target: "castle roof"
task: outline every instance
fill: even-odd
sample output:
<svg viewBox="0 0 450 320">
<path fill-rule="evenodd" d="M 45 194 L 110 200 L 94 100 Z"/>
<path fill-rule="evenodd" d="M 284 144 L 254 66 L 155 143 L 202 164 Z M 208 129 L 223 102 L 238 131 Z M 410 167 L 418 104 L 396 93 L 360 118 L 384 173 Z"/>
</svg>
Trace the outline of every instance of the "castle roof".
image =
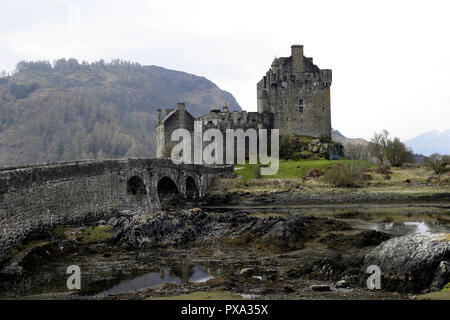
<svg viewBox="0 0 450 320">
<path fill-rule="evenodd" d="M 160 123 L 164 123 L 165 122 L 175 114 L 175 113 L 179 110 L 175 109 L 173 110 L 164 116 L 164 117 L 161 121 Z"/>
</svg>

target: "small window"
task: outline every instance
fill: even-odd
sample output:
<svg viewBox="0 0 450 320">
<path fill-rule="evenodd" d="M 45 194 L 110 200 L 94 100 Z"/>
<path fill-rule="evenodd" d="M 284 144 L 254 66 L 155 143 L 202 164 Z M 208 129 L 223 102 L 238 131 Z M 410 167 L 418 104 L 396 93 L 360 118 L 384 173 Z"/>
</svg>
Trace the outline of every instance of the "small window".
<svg viewBox="0 0 450 320">
<path fill-rule="evenodd" d="M 326 107 L 322 106 L 322 111 L 325 112 L 325 108 Z"/>
<path fill-rule="evenodd" d="M 301 112 L 302 114 L 303 110 L 303 99 L 299 99 L 298 101 L 299 107 L 299 112 Z"/>
</svg>

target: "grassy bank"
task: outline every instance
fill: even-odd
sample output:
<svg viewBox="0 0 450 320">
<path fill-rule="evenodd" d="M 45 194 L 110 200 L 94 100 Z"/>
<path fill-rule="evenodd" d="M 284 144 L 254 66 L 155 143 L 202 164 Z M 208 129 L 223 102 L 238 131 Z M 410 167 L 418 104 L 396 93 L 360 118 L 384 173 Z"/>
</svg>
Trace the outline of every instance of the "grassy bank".
<svg viewBox="0 0 450 320">
<path fill-rule="evenodd" d="M 261 176 L 262 179 L 297 179 L 303 177 L 310 169 L 318 169 L 323 171 L 333 164 L 343 164 L 353 162 L 349 160 L 301 160 L 297 161 L 291 160 L 280 160 L 278 173 L 274 175 Z M 236 174 L 242 177 L 242 181 L 247 182 L 248 180 L 257 178 L 257 170 L 259 166 L 255 164 L 238 165 L 234 166 Z M 363 166 L 374 167 L 374 165 L 364 161 L 355 161 Z"/>
<path fill-rule="evenodd" d="M 352 199 L 364 198 L 368 195 L 373 195 L 366 198 L 374 198 L 380 201 L 387 198 L 412 201 L 428 198 L 433 198 L 441 202 L 450 202 L 450 173 L 436 175 L 432 170 L 425 166 L 408 166 L 396 168 L 392 167 L 380 171 L 377 166 L 365 161 L 358 161 L 340 160 L 336 161 L 324 160 L 281 160 L 278 173 L 270 176 L 261 176 L 257 174 L 260 167 L 256 165 L 236 165 L 235 170 L 236 177 L 229 179 L 218 179 L 208 190 L 208 194 L 243 194 L 248 193 L 256 195 L 270 193 L 291 192 L 320 197 L 353 194 Z M 319 176 L 311 176 L 308 172 L 314 168 L 324 172 L 337 165 L 343 167 L 348 164 L 359 166 L 363 171 L 364 178 L 357 186 L 349 187 L 338 187 L 327 182 L 323 175 Z M 303 178 L 308 175 L 308 179 Z"/>
</svg>

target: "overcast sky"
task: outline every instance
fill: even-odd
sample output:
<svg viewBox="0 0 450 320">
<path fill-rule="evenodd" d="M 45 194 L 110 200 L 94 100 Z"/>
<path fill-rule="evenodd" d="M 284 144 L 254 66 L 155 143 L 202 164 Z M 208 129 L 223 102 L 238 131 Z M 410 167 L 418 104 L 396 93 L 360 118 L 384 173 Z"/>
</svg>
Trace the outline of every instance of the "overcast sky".
<svg viewBox="0 0 450 320">
<path fill-rule="evenodd" d="M 265 74 L 275 56 L 289 56 L 291 44 L 303 44 L 305 55 L 311 57 L 320 68 L 333 69 L 333 82 L 331 89 L 332 126 L 348 137 L 370 138 L 374 132 L 386 128 L 394 135 L 406 140 L 425 131 L 450 129 L 450 17 L 450 1 L 423 1 L 335 1 L 290 1 L 276 0 L 266 1 L 222 0 L 188 1 L 152 0 L 114 1 L 16 0 L 12 1 L 0 0 L 0 69 L 11 73 L 19 60 L 52 60 L 63 57 L 89 61 L 119 58 L 147 65 L 156 65 L 204 76 L 234 95 L 244 110 L 256 111 L 256 82 Z"/>
</svg>

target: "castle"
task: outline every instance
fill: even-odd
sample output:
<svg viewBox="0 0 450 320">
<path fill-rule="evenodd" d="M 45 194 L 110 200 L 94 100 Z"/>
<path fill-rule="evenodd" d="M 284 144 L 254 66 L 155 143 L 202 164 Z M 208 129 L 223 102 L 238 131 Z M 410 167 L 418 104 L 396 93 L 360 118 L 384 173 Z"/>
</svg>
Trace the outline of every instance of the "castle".
<svg viewBox="0 0 450 320">
<path fill-rule="evenodd" d="M 171 133 L 178 128 L 184 128 L 193 133 L 195 120 L 201 120 L 203 129 L 216 128 L 223 132 L 227 129 L 241 129 L 246 130 L 250 128 L 259 129 L 279 129 L 280 136 L 295 135 L 331 139 L 331 133 L 330 87 L 332 79 L 332 73 L 330 69 L 321 70 L 313 63 L 313 59 L 303 56 L 303 45 L 292 45 L 291 50 L 291 56 L 275 58 L 269 70 L 257 84 L 257 112 L 235 111 L 229 112 L 226 102 L 221 111 L 218 107 L 212 107 L 211 112 L 198 118 L 194 118 L 186 109 L 184 103 L 179 103 L 176 109 L 167 109 L 163 118 L 160 108 L 158 111 L 158 123 L 156 129 L 156 152 L 158 158 L 163 157 L 167 146 L 171 140 Z"/>
</svg>

